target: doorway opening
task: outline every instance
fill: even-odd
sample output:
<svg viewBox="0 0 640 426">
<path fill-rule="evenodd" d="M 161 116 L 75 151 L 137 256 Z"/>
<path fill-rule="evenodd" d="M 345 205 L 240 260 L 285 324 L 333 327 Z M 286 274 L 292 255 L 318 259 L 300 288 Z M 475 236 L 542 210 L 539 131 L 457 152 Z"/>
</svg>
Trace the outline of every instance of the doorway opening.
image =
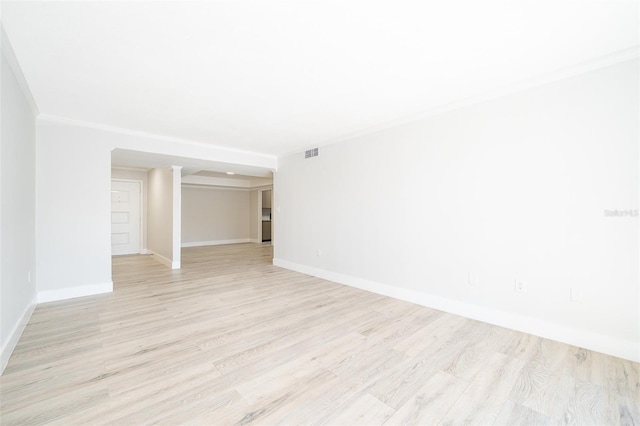
<svg viewBox="0 0 640 426">
<path fill-rule="evenodd" d="M 111 184 L 111 251 L 112 255 L 140 254 L 142 251 L 142 181 L 130 180 L 112 179 Z"/>
</svg>

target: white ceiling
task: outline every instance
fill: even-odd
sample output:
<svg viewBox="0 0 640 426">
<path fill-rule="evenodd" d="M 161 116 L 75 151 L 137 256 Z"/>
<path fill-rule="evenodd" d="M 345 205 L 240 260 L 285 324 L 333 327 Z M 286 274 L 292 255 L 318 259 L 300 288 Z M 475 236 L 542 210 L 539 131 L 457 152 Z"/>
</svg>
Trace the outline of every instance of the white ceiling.
<svg viewBox="0 0 640 426">
<path fill-rule="evenodd" d="M 337 140 L 508 85 L 638 45 L 638 1 L 427 1 L 239 0 L 202 2 L 171 1 L 57 2 L 2 2 L 2 21 L 41 114 L 56 116 L 275 155 L 281 155 Z"/>
</svg>

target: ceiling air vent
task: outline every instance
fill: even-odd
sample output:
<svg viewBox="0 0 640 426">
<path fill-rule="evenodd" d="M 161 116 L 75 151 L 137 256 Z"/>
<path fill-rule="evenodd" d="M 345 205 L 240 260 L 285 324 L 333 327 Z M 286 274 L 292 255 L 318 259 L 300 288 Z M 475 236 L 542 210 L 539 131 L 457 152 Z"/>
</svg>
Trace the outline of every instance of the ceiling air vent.
<svg viewBox="0 0 640 426">
<path fill-rule="evenodd" d="M 306 158 L 317 157 L 318 155 L 318 148 L 315 148 L 305 151 L 305 160 Z"/>
</svg>

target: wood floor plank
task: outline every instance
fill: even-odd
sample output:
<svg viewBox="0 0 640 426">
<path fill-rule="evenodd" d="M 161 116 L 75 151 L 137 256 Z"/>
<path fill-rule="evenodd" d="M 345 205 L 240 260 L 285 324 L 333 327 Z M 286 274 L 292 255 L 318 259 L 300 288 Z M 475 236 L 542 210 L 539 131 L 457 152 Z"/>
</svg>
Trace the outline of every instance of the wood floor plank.
<svg viewBox="0 0 640 426">
<path fill-rule="evenodd" d="M 554 424 L 550 418 L 534 410 L 508 400 L 504 405 L 494 424 L 503 425 L 547 425 Z M 578 422 L 577 425 L 599 424 L 601 423 L 586 423 Z"/>
<path fill-rule="evenodd" d="M 438 317 L 417 330 L 416 332 L 406 338 L 399 341 L 394 345 L 395 349 L 404 353 L 410 356 L 415 356 L 435 345 L 444 338 L 449 338 L 452 336 L 461 334 L 461 329 L 465 328 L 468 324 L 468 320 L 462 317 L 440 312 Z"/>
<path fill-rule="evenodd" d="M 559 383 L 556 397 L 549 417 L 557 424 L 624 424 L 625 413 L 633 410 L 633 406 L 628 406 L 620 412 L 614 404 L 608 402 L 608 391 L 603 387 L 593 383 L 579 380 L 565 373 Z"/>
<path fill-rule="evenodd" d="M 512 391 L 525 365 L 524 361 L 516 358 L 511 358 L 499 353 L 494 353 L 486 367 L 484 374 L 477 375 L 450 409 L 439 424 L 446 425 L 469 424 L 494 424 L 504 405 L 512 395 Z"/>
<path fill-rule="evenodd" d="M 439 371 L 434 374 L 423 382 L 423 386 L 403 405 L 397 409 L 393 416 L 385 422 L 385 426 L 390 425 L 434 425 L 439 423 L 455 403 L 469 385 L 468 382 L 445 372 Z"/>
<path fill-rule="evenodd" d="M 514 387 L 512 399 L 515 402 L 545 415 L 550 415 L 552 410 L 552 402 L 556 396 L 557 389 L 565 367 L 566 358 L 570 348 L 564 344 L 543 339 L 539 341 L 534 355 L 521 372 Z"/>
<path fill-rule="evenodd" d="M 355 400 L 354 403 L 345 408 L 335 417 L 330 417 L 326 422 L 338 425 L 372 425 L 383 424 L 394 414 L 395 410 L 374 397 L 365 393 Z"/>
<path fill-rule="evenodd" d="M 295 387 L 289 387 L 281 393 L 266 400 L 262 400 L 236 423 L 240 424 L 304 424 L 301 422 L 292 420 L 304 416 L 306 410 L 310 405 L 321 404 L 322 398 L 339 388 L 341 384 L 339 378 L 332 373 L 324 369 L 316 370 L 315 374 L 308 376 L 305 380 L 301 380 L 296 383 Z"/>
<path fill-rule="evenodd" d="M 38 305 L 0 379 L 0 425 L 209 424 L 368 424 L 640 424 L 640 365 L 635 363 L 472 320 L 272 266 L 272 246 L 259 244 L 183 248 L 181 270 L 170 270 L 149 256 L 119 256 L 113 258 L 114 293 Z"/>
</svg>

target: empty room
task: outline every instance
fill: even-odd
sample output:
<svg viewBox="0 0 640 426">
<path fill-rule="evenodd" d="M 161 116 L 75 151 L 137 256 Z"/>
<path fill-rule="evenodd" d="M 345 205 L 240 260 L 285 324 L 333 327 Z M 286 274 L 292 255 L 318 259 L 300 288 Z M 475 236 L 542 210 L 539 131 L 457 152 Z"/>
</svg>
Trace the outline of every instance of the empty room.
<svg viewBox="0 0 640 426">
<path fill-rule="evenodd" d="M 0 2 L 1 41 L 0 128 L 0 425 L 276 424 L 369 425 L 639 425 L 640 419 L 640 2 L 636 1 L 388 1 L 334 0 L 140 1 L 4 1 Z"/>
</svg>

